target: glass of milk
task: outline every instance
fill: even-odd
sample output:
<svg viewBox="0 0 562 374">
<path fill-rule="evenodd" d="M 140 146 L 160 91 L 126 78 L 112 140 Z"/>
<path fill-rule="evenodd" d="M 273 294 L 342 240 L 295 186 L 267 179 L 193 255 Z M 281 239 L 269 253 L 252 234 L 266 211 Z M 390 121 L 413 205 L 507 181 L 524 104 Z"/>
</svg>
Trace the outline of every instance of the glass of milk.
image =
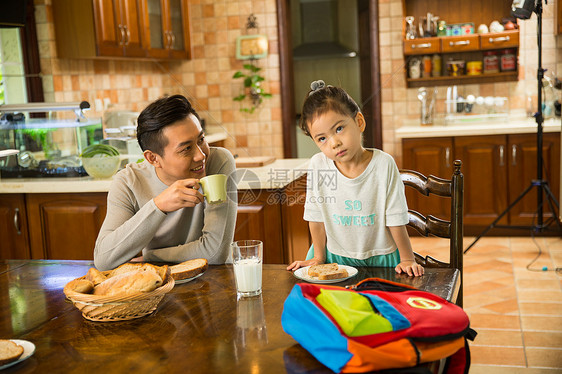
<svg viewBox="0 0 562 374">
<path fill-rule="evenodd" d="M 250 297 L 260 295 L 262 291 L 262 273 L 263 251 L 263 243 L 258 240 L 242 240 L 231 243 L 233 263 L 238 297 Z"/>
</svg>

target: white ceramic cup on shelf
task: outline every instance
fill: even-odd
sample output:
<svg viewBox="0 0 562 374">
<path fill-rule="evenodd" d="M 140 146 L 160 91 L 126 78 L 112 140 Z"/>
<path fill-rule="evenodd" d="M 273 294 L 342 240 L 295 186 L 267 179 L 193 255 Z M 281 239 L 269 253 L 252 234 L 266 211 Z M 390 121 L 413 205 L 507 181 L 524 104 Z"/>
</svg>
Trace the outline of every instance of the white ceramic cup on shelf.
<svg viewBox="0 0 562 374">
<path fill-rule="evenodd" d="M 233 263 L 237 292 L 238 297 L 253 297 L 261 294 L 262 290 L 262 274 L 263 252 L 263 243 L 258 240 L 240 240 L 232 243 L 231 246 Z"/>
</svg>

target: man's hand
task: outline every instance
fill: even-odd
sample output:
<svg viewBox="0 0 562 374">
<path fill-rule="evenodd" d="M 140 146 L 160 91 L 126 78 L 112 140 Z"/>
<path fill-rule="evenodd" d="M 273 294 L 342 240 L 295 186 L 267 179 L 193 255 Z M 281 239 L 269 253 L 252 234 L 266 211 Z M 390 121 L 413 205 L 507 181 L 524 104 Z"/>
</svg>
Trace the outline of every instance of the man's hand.
<svg viewBox="0 0 562 374">
<path fill-rule="evenodd" d="M 199 179 L 184 179 L 182 180 L 178 180 L 171 185 L 160 194 L 153 199 L 157 207 L 164 213 L 172 212 L 187 207 L 193 207 L 204 201 L 204 197 L 197 189 L 199 186 Z"/>
<path fill-rule="evenodd" d="M 320 259 L 312 258 L 313 259 L 302 261 L 295 261 L 287 267 L 287 270 L 291 270 L 293 271 L 299 269 L 299 268 L 314 265 L 322 264 L 326 261 L 321 261 Z"/>
<path fill-rule="evenodd" d="M 424 273 L 424 269 L 421 265 L 416 263 L 415 260 L 409 260 L 405 261 L 401 261 L 395 268 L 395 271 L 399 274 L 405 273 L 406 274 L 410 276 L 422 276 Z"/>
</svg>

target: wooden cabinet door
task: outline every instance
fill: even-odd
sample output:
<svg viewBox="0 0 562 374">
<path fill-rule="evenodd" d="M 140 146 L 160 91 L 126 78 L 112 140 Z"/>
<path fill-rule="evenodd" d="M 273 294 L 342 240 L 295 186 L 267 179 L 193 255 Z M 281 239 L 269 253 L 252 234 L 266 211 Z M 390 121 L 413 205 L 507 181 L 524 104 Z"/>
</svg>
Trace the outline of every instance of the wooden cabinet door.
<svg viewBox="0 0 562 374">
<path fill-rule="evenodd" d="M 305 175 L 290 184 L 285 190 L 286 199 L 283 201 L 281 206 L 283 219 L 283 231 L 285 247 L 285 260 L 288 265 L 297 260 L 304 260 L 312 242 L 310 234 L 308 222 L 303 219 L 304 213 L 304 206 L 306 198 L 307 179 Z"/>
<path fill-rule="evenodd" d="M 144 32 L 145 38 L 148 42 L 148 55 L 155 58 L 172 58 L 176 59 L 189 58 L 190 54 L 188 1 L 186 0 L 150 0 L 142 2 L 141 6 L 144 23 Z"/>
<path fill-rule="evenodd" d="M 121 22 L 119 0 L 94 0 L 94 11 L 97 54 L 101 56 L 123 56 L 123 43 L 125 39 L 125 31 Z"/>
<path fill-rule="evenodd" d="M 23 194 L 0 194 L 0 259 L 30 259 L 31 255 L 29 241 L 26 212 L 25 199 Z"/>
<path fill-rule="evenodd" d="M 106 214 L 107 202 L 107 193 L 85 193 L 81 194 L 69 193 L 51 194 L 27 194 L 27 204 L 32 258 L 39 259 L 93 260 L 93 252 L 97 236 Z"/>
<path fill-rule="evenodd" d="M 537 138 L 535 134 L 508 135 L 509 163 L 509 194 L 510 202 L 515 201 L 533 181 L 537 179 Z M 560 133 L 544 133 L 543 138 L 543 167 L 542 178 L 548 181 L 548 185 L 554 196 L 558 200 L 560 193 Z M 537 225 L 537 220 L 536 216 L 538 207 L 537 194 L 540 188 L 532 187 L 531 191 L 526 194 L 519 202 L 510 209 L 510 225 Z M 543 216 L 544 220 L 553 215 L 544 192 L 543 193 Z"/>
<path fill-rule="evenodd" d="M 280 264 L 285 263 L 284 255 L 282 215 L 280 201 L 282 193 L 277 191 L 255 190 L 241 190 L 238 195 L 238 211 L 235 231 L 234 240 L 262 240 L 264 248 L 264 263 L 271 264 Z"/>
<path fill-rule="evenodd" d="M 124 34 L 125 38 L 123 43 L 125 50 L 124 52 L 125 56 L 136 57 L 144 57 L 146 53 L 143 47 L 142 39 L 140 10 L 137 5 L 137 0 L 120 0 L 120 10 L 121 20 L 124 30 Z"/>
<path fill-rule="evenodd" d="M 188 0 L 166 0 L 166 7 L 167 27 L 170 37 L 170 57 L 176 59 L 181 59 L 190 58 L 189 27 Z"/>
<path fill-rule="evenodd" d="M 463 161 L 462 170 L 464 177 L 464 226 L 486 226 L 493 222 L 507 207 L 507 168 L 508 158 L 505 135 L 495 135 L 493 136 L 466 136 L 455 138 L 455 158 Z M 507 216 L 497 223 L 500 224 L 507 224 Z"/>
<path fill-rule="evenodd" d="M 449 180 L 452 176 L 453 170 L 452 164 L 453 160 L 453 139 L 449 137 L 442 138 L 430 138 L 408 139 L 403 139 L 403 169 L 408 169 L 417 171 L 427 176 L 432 175 Z M 434 195 L 426 197 L 417 192 L 406 187 L 406 197 L 409 209 L 415 210 L 425 215 L 430 214 L 440 218 L 449 220 L 451 210 L 450 199 L 448 199 Z"/>
</svg>

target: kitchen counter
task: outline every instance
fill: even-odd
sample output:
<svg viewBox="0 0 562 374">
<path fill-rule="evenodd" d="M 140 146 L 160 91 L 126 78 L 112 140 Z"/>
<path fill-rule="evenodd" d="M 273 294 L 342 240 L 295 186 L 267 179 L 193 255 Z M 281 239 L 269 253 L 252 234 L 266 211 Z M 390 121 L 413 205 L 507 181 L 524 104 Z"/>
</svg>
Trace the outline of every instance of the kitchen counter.
<svg viewBox="0 0 562 374">
<path fill-rule="evenodd" d="M 526 120 L 496 121 L 482 122 L 466 124 L 418 126 L 405 126 L 398 128 L 395 132 L 396 139 L 411 138 L 430 138 L 435 137 L 458 136 L 488 135 L 505 134 L 510 134 L 533 133 L 537 131 L 537 125 L 534 119 L 526 119 Z M 543 124 L 543 132 L 561 132 L 561 121 L 559 117 L 558 119 L 547 119 Z"/>
<path fill-rule="evenodd" d="M 100 180 L 89 177 L 82 177 L 80 178 L 26 178 L 0 179 L 0 193 L 75 193 L 98 192 L 107 192 L 111 183 L 111 179 Z M 238 169 L 237 176 L 239 178 L 238 187 L 239 190 L 259 189 L 274 189 L 283 188 L 304 174 L 308 165 L 309 158 L 303 158 L 301 159 L 280 159 L 266 166 L 242 169 Z"/>
</svg>

